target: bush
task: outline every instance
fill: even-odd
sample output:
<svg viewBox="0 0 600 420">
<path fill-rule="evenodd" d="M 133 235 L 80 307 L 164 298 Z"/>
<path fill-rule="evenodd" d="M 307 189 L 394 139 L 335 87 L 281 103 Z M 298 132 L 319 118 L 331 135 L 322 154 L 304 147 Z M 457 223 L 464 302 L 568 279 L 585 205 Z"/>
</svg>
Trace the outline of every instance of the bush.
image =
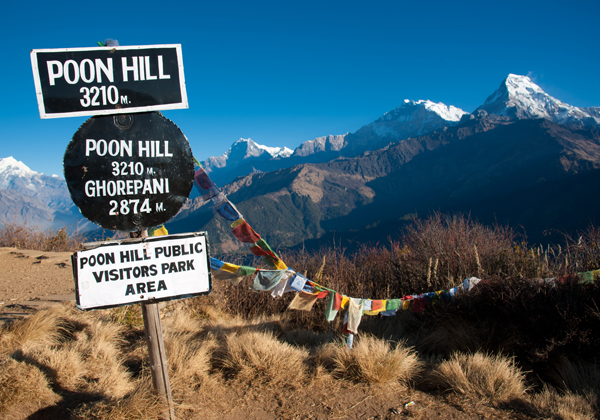
<svg viewBox="0 0 600 420">
<path fill-rule="evenodd" d="M 357 382 L 384 384 L 395 382 L 400 382 L 405 385 L 413 381 L 422 369 L 422 364 L 413 350 L 400 343 L 394 345 L 390 342 L 368 335 L 360 337 L 353 348 L 349 349 L 345 346 L 338 346 L 335 352 L 329 356 L 332 360 L 325 364 L 334 365 L 333 375 Z"/>
<path fill-rule="evenodd" d="M 599 252 L 596 244 L 600 243 L 600 230 L 592 227 L 580 234 L 582 239 L 567 246 L 530 247 L 524 242 L 517 242 L 516 235 L 510 228 L 501 226 L 487 227 L 462 215 L 445 215 L 436 213 L 424 220 L 416 219 L 400 240 L 393 240 L 386 246 L 364 246 L 356 252 L 351 254 L 340 248 L 327 248 L 315 253 L 300 251 L 278 252 L 288 266 L 318 283 L 348 296 L 372 299 L 400 298 L 404 296 L 451 288 L 470 277 L 506 279 L 525 279 L 557 277 L 589 269 L 600 268 Z M 211 298 L 238 315 L 250 318 L 260 315 L 283 314 L 293 297 L 291 293 L 274 300 L 269 293 L 258 293 L 248 290 L 251 276 L 239 285 L 220 283 Z M 341 326 L 339 318 L 331 323 L 325 322 L 323 315 L 326 302 L 319 300 L 311 312 L 289 311 L 290 325 L 318 331 L 338 330 Z M 243 262 L 239 260 L 232 263 L 261 266 L 258 259 Z"/>
<path fill-rule="evenodd" d="M 505 402 L 515 398 L 522 397 L 526 390 L 523 373 L 516 366 L 514 360 L 500 355 L 491 355 L 478 352 L 474 354 L 455 353 L 449 360 L 442 361 L 432 375 L 433 379 L 442 389 L 464 395 L 465 397 L 475 400 L 481 400 L 493 403 Z"/>
<path fill-rule="evenodd" d="M 18 249 L 36 250 L 47 252 L 55 252 L 74 251 L 79 249 L 84 237 L 78 233 L 68 234 L 65 228 L 60 229 L 55 232 L 49 229 L 45 231 L 41 230 L 38 226 L 33 226 L 12 222 L 5 222 L 0 229 L 0 247 L 14 247 Z"/>
</svg>

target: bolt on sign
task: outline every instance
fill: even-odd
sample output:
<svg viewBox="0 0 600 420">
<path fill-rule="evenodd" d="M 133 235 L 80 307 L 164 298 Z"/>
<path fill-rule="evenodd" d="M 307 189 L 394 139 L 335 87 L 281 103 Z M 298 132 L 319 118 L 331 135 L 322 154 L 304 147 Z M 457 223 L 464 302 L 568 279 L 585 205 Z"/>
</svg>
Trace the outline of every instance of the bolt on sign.
<svg viewBox="0 0 600 420">
<path fill-rule="evenodd" d="M 31 59 L 40 115 L 42 119 L 49 118 L 101 115 L 188 108 L 188 101 L 185 86 L 181 48 L 180 44 L 168 45 L 132 46 L 55 49 L 35 49 L 31 51 Z"/>
<path fill-rule="evenodd" d="M 92 117 L 85 122 L 74 135 L 66 150 L 64 157 L 64 174 L 73 201 L 87 219 L 108 230 L 132 231 L 161 225 L 176 215 L 188 197 L 193 186 L 194 164 L 190 146 L 187 139 L 175 124 L 157 112 Z"/>
<path fill-rule="evenodd" d="M 210 293 L 212 287 L 207 237 L 205 233 L 191 233 L 178 235 L 144 238 L 142 242 L 130 243 L 111 242 L 107 244 L 100 242 L 97 248 L 76 252 L 72 257 L 74 276 L 76 280 L 76 299 L 77 307 L 82 310 L 101 309 L 142 302 L 181 299 Z"/>
</svg>

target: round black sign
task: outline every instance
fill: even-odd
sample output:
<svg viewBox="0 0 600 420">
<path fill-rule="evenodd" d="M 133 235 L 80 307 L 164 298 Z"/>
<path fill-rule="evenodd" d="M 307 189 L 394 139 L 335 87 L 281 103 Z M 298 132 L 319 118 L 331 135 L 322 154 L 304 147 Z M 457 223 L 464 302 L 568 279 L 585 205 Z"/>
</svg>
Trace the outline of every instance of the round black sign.
<svg viewBox="0 0 600 420">
<path fill-rule="evenodd" d="M 64 155 L 64 174 L 73 201 L 87 219 L 109 230 L 130 231 L 152 227 L 165 223 L 177 213 L 188 197 L 193 185 L 194 165 L 190 146 L 187 139 L 175 124 L 156 112 L 106 116 L 98 116 L 88 119 L 74 135 Z"/>
</svg>

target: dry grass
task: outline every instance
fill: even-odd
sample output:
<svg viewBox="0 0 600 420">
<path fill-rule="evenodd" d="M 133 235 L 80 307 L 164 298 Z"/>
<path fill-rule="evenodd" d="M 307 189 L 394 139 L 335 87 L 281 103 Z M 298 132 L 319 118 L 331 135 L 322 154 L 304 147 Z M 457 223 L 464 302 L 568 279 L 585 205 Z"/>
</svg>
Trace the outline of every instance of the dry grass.
<svg viewBox="0 0 600 420">
<path fill-rule="evenodd" d="M 0 415 L 10 412 L 12 407 L 21 404 L 29 404 L 34 402 L 41 406 L 55 402 L 60 398 L 52 391 L 48 382 L 44 374 L 34 366 L 8 358 L 2 358 L 0 361 Z"/>
<path fill-rule="evenodd" d="M 597 418 L 597 413 L 586 397 L 569 392 L 560 393 L 551 387 L 545 386 L 541 392 L 533 395 L 531 398 L 532 403 L 543 418 L 557 418 L 563 420 L 587 420 Z"/>
<path fill-rule="evenodd" d="M 198 335 L 201 325 L 199 321 L 192 318 L 186 312 L 179 312 L 165 320 L 163 330 L 166 353 L 168 357 L 169 378 L 175 398 L 182 398 L 187 393 L 197 392 L 198 388 L 210 380 L 209 372 L 212 368 L 211 359 L 214 351 L 218 345 L 217 340 L 210 335 L 202 338 Z"/>
<path fill-rule="evenodd" d="M 362 382 L 372 384 L 386 384 L 394 382 L 399 382 L 406 385 L 413 381 L 422 369 L 423 365 L 413 350 L 400 343 L 393 346 L 391 342 L 368 335 L 359 338 L 351 350 L 344 346 L 327 345 L 318 357 L 327 366 L 334 366 L 333 372 L 334 376 L 357 382 Z"/>
<path fill-rule="evenodd" d="M 551 376 L 557 387 L 565 392 L 579 395 L 584 397 L 593 408 L 597 410 L 600 406 L 600 367 L 596 361 L 590 362 L 572 361 L 566 358 L 562 358 L 553 368 Z"/>
<path fill-rule="evenodd" d="M 445 390 L 460 394 L 470 399 L 494 403 L 499 403 L 522 397 L 527 390 L 524 379 L 524 375 L 516 365 L 513 359 L 500 355 L 490 355 L 477 352 L 476 354 L 454 353 L 449 360 L 442 361 L 432 374 L 432 381 Z"/>
<path fill-rule="evenodd" d="M 158 419 L 164 411 L 164 407 L 159 399 L 151 388 L 151 382 L 150 378 L 144 378 L 135 382 L 135 389 L 123 398 L 110 398 L 91 403 L 80 405 L 72 414 L 73 420 L 87 420 L 91 419 L 112 420 L 137 420 Z"/>
<path fill-rule="evenodd" d="M 1 336 L 1 350 L 7 361 L 5 365 L 13 368 L 4 374 L 19 376 L 11 380 L 20 385 L 25 396 L 34 385 L 27 385 L 33 381 L 37 382 L 41 401 L 48 400 L 46 389 L 52 389 L 54 397 L 62 396 L 65 407 L 86 400 L 101 398 L 122 398 L 134 389 L 131 377 L 124 364 L 124 356 L 121 351 L 123 328 L 117 324 L 103 321 L 94 316 L 77 312 L 73 309 L 63 306 L 49 310 L 41 311 L 28 319 L 3 328 Z M 14 366 L 19 366 L 20 371 L 15 371 Z"/>
<path fill-rule="evenodd" d="M 21 322 L 5 325 L 0 328 L 0 355 L 8 355 L 19 349 L 24 351 L 51 346 L 58 344 L 62 335 L 66 332 L 66 325 L 65 320 L 61 317 L 62 309 L 58 308 L 39 312 L 33 316 Z"/>
<path fill-rule="evenodd" d="M 209 404 L 222 414 L 241 407 L 231 405 L 235 400 L 249 411 L 254 397 L 244 398 L 232 390 L 253 390 L 255 396 L 268 395 L 284 407 L 281 412 L 301 414 L 312 407 L 296 394 L 298 389 L 326 391 L 335 389 L 339 396 L 362 389 L 365 394 L 353 394 L 346 408 L 366 407 L 370 395 L 378 395 L 376 385 L 384 385 L 397 393 L 411 395 L 418 391 L 407 386 L 434 382 L 445 390 L 458 394 L 464 409 L 483 413 L 492 410 L 527 413 L 535 418 L 585 419 L 594 416 L 598 374 L 597 366 L 564 361 L 554 367 L 554 381 L 561 391 L 548 386 L 541 392 L 528 396 L 523 375 L 510 358 L 479 353 L 472 354 L 456 353 L 449 358 L 439 352 L 436 357 L 419 357 L 412 348 L 367 334 L 357 336 L 353 350 L 348 350 L 338 336 L 288 329 L 285 317 L 261 317 L 250 320 L 210 312 L 187 312 L 184 305 L 162 320 L 170 378 L 178 418 L 193 418 L 199 411 L 198 402 Z M 150 419 L 159 417 L 164 409 L 152 391 L 145 340 L 140 329 L 128 329 L 117 322 L 110 311 L 83 313 L 65 307 L 39 312 L 36 316 L 3 329 L 0 340 L 3 358 L 0 362 L 0 412 L 23 412 L 51 408 L 58 410 L 54 418 L 94 419 Z M 425 359 L 433 371 L 424 374 Z M 131 370 L 133 360 L 138 368 Z M 416 381 L 424 377 L 430 381 Z"/>
<path fill-rule="evenodd" d="M 242 333 L 236 332 L 226 336 L 224 341 L 216 352 L 216 365 L 230 377 L 235 377 L 238 381 L 258 383 L 269 383 L 273 385 L 286 385 L 295 387 L 300 385 L 306 374 L 306 368 L 305 363 L 308 358 L 308 350 L 294 347 L 278 340 L 272 332 L 249 331 Z"/>
<path fill-rule="evenodd" d="M 0 228 L 0 247 L 15 247 L 19 249 L 37 250 L 48 252 L 54 252 L 73 251 L 79 249 L 81 244 L 85 241 L 84 237 L 76 232 L 69 234 L 64 227 L 56 231 L 50 229 L 43 230 L 37 226 L 31 226 L 24 224 L 13 222 L 4 222 Z"/>
</svg>

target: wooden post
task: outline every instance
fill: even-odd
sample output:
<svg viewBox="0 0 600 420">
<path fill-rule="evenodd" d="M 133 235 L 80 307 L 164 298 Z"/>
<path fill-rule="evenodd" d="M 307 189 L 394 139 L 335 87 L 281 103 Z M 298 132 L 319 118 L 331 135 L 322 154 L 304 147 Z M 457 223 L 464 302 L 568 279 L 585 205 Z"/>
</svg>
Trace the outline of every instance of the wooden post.
<svg viewBox="0 0 600 420">
<path fill-rule="evenodd" d="M 147 342 L 151 368 L 153 385 L 155 390 L 167 408 L 163 414 L 166 419 L 175 420 L 174 408 L 171 391 L 168 373 L 168 368 L 159 311 L 158 303 L 142 303 L 142 311 Z"/>
<path fill-rule="evenodd" d="M 175 420 L 174 407 L 168 373 L 168 367 L 164 343 L 158 303 L 154 302 L 144 302 L 141 305 L 150 363 L 153 384 L 155 391 L 166 407 L 163 416 L 166 420 Z M 147 230 L 143 230 L 136 232 L 132 232 L 130 236 L 135 237 L 147 237 Z"/>
</svg>

